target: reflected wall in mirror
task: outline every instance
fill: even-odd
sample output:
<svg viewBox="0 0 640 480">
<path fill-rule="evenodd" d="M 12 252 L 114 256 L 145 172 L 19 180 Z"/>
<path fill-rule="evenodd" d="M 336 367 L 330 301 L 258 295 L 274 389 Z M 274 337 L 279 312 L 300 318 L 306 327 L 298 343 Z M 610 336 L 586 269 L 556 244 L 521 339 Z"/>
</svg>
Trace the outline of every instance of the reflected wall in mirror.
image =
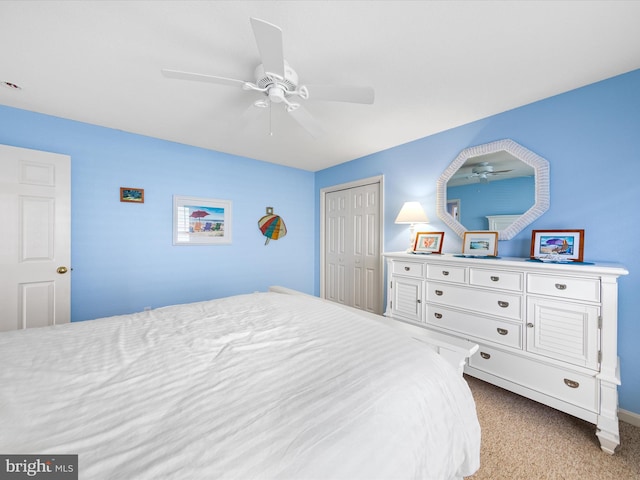
<svg viewBox="0 0 640 480">
<path fill-rule="evenodd" d="M 507 139 L 467 148 L 460 153 L 443 173 L 437 183 L 437 214 L 453 230 L 462 237 L 467 230 L 486 230 L 499 231 L 499 240 L 507 240 L 512 238 L 545 212 L 549 206 L 549 164 L 546 160 L 512 140 Z"/>
</svg>

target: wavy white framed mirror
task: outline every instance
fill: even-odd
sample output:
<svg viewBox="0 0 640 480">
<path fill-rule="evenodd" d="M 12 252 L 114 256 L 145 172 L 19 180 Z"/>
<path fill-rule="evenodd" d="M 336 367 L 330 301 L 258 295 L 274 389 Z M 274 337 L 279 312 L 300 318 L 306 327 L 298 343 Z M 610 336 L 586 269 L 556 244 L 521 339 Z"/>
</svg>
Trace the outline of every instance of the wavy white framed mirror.
<svg viewBox="0 0 640 480">
<path fill-rule="evenodd" d="M 550 202 L 549 185 L 549 164 L 547 160 L 510 139 L 505 139 L 464 149 L 451 163 L 437 181 L 437 215 L 461 238 L 467 230 L 489 230 L 498 231 L 500 240 L 509 240 L 542 215 L 549 207 Z M 450 206 L 455 203 L 456 209 Z"/>
</svg>

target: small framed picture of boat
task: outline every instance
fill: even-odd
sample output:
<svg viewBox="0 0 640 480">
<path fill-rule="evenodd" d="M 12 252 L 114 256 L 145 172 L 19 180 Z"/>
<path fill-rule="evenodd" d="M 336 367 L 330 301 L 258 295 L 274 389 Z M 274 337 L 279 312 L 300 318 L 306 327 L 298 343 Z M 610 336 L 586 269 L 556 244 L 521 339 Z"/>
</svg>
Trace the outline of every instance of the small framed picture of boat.
<svg viewBox="0 0 640 480">
<path fill-rule="evenodd" d="M 144 189 L 140 188 L 136 188 L 120 187 L 120 202 L 144 203 Z"/>
<path fill-rule="evenodd" d="M 583 262 L 584 236 L 584 230 L 579 230 L 552 230 L 554 231 L 533 230 L 532 235 L 530 257 L 533 259 L 558 263 L 569 262 Z"/>
</svg>

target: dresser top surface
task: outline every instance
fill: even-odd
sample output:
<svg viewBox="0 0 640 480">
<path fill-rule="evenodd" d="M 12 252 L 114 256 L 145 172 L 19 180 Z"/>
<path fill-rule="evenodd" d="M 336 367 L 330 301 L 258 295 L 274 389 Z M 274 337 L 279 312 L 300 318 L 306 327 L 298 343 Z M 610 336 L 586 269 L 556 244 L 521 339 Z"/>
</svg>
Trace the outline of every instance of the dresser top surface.
<svg viewBox="0 0 640 480">
<path fill-rule="evenodd" d="M 382 256 L 400 260 L 438 264 L 438 263 L 455 264 L 486 268 L 513 268 L 536 271 L 593 274 L 604 274 L 617 276 L 628 275 L 628 271 L 624 266 L 614 263 L 547 263 L 520 257 L 472 257 L 449 253 L 441 254 L 416 254 L 404 252 L 385 252 Z"/>
</svg>

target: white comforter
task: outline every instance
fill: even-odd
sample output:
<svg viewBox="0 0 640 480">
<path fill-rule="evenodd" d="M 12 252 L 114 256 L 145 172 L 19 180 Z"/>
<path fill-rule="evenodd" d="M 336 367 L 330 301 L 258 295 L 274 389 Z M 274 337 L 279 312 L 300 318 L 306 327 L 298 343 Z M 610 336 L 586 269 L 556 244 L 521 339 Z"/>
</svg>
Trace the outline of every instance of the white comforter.
<svg viewBox="0 0 640 480">
<path fill-rule="evenodd" d="M 258 293 L 104 319 L 0 334 L 0 453 L 79 454 L 80 479 L 324 479 L 445 479 L 472 474 L 479 466 L 480 432 L 472 396 L 464 380 L 433 351 L 399 331 L 317 299 L 274 293 Z"/>
</svg>

